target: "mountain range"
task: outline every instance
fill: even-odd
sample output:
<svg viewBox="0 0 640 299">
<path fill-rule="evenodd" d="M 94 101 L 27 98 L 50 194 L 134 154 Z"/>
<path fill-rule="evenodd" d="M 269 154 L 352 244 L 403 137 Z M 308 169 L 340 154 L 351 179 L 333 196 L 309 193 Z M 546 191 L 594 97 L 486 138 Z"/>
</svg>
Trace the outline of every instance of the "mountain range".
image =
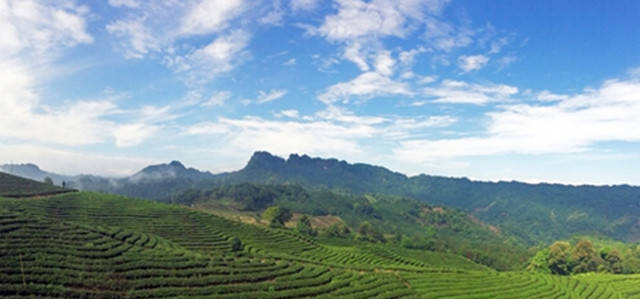
<svg viewBox="0 0 640 299">
<path fill-rule="evenodd" d="M 0 170 L 17 175 L 39 180 L 46 176 L 52 177 L 56 183 L 59 178 L 66 179 L 70 187 L 86 190 L 112 193 L 155 200 L 164 200 L 178 196 L 187 190 L 200 190 L 222 185 L 246 183 L 263 184 L 295 184 L 310 188 L 339 190 L 359 194 L 384 194 L 412 198 L 434 204 L 457 208 L 484 222 L 497 226 L 501 231 L 529 245 L 572 237 L 577 234 L 587 234 L 627 241 L 640 241 L 640 221 L 636 215 L 640 214 L 640 188 L 628 185 L 606 186 L 578 186 L 554 184 L 531 184 L 516 182 L 481 182 L 468 179 L 426 175 L 408 176 L 382 167 L 365 164 L 352 164 L 335 159 L 324 159 L 294 154 L 285 159 L 266 152 L 255 152 L 244 168 L 233 172 L 215 174 L 185 167 L 181 162 L 148 166 L 130 177 L 116 179 L 85 175 L 66 177 L 43 171 L 33 164 L 0 166 Z"/>
</svg>

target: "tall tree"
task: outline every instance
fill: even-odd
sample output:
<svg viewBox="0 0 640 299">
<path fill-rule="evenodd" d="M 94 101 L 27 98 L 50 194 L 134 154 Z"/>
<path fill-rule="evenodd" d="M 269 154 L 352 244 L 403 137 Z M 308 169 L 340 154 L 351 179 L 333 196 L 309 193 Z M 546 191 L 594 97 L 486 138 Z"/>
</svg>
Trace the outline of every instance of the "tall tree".
<svg viewBox="0 0 640 299">
<path fill-rule="evenodd" d="M 598 270 L 598 266 L 602 264 L 602 259 L 598 255 L 591 241 L 582 239 L 575 246 L 572 251 L 571 255 L 575 265 L 573 268 L 573 273 L 578 273 L 593 272 Z"/>
<path fill-rule="evenodd" d="M 289 209 L 278 206 L 271 206 L 264 211 L 262 215 L 263 219 L 264 219 L 268 222 L 270 226 L 275 227 L 282 227 L 285 223 L 291 219 L 292 215 Z"/>
<path fill-rule="evenodd" d="M 623 266 L 622 259 L 618 250 L 614 248 L 607 252 L 602 258 L 604 259 L 607 270 L 612 273 L 617 274 L 623 273 Z"/>
<path fill-rule="evenodd" d="M 312 227 L 310 219 L 305 215 L 301 217 L 296 225 L 296 230 L 301 233 L 312 236 L 315 236 L 316 234 L 315 230 Z"/>
<path fill-rule="evenodd" d="M 549 268 L 553 274 L 568 275 L 570 274 L 572 269 L 571 264 L 572 264 L 571 257 L 571 247 L 568 242 L 560 241 L 555 241 L 549 248 L 549 254 L 547 259 Z"/>
</svg>

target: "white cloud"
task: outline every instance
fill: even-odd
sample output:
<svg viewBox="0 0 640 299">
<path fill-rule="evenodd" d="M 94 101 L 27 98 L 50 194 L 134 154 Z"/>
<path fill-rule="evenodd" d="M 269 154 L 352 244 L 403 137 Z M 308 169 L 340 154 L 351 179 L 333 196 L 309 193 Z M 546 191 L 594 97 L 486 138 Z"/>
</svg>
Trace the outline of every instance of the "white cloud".
<svg viewBox="0 0 640 299">
<path fill-rule="evenodd" d="M 490 47 L 489 54 L 496 54 L 500 52 L 502 48 L 508 44 L 509 43 L 509 39 L 505 37 L 494 40 L 493 42 L 492 42 Z"/>
<path fill-rule="evenodd" d="M 449 52 L 456 48 L 461 48 L 472 44 L 475 33 L 473 30 L 464 27 L 458 28 L 453 25 L 443 21 L 438 20 L 435 18 L 429 18 L 425 20 L 426 25 L 425 28 L 425 35 L 428 41 L 432 44 L 434 48 L 444 52 Z"/>
<path fill-rule="evenodd" d="M 42 105 L 34 87 L 35 83 L 28 69 L 23 66 L 14 63 L 0 61 L 0 89 L 3 93 L 0 108 L 2 115 L 0 119 L 0 137 L 67 145 L 80 145 L 96 143 L 105 139 L 108 135 L 109 122 L 101 121 L 101 117 L 114 112 L 115 105 L 107 101 L 91 101 L 70 103 L 61 107 L 53 107 Z"/>
<path fill-rule="evenodd" d="M 342 41 L 365 37 L 379 37 L 390 36 L 403 37 L 415 28 L 414 23 L 419 22 L 423 19 L 426 13 L 439 13 L 442 8 L 447 1 L 389 0 L 375 0 L 371 1 L 351 0 L 337 0 L 338 8 L 337 14 L 326 16 L 323 24 L 317 30 L 318 33 L 332 41 Z"/>
<path fill-rule="evenodd" d="M 32 54 L 30 59 L 44 57 L 49 58 L 60 49 L 70 47 L 83 43 L 93 43 L 93 38 L 87 31 L 85 17 L 89 11 L 85 6 L 76 6 L 73 2 L 57 3 L 51 3 L 47 1 L 23 0 L 6 0 L 0 2 L 0 40 L 0 59 L 18 55 L 23 56 Z"/>
<path fill-rule="evenodd" d="M 414 63 L 416 56 L 427 51 L 424 47 L 418 47 L 420 48 L 413 49 L 406 51 L 401 51 L 398 57 L 400 63 L 406 66 L 412 66 Z"/>
<path fill-rule="evenodd" d="M 190 88 L 196 88 L 215 78 L 220 74 L 233 70 L 248 54 L 247 46 L 251 35 L 248 30 L 249 26 L 247 22 L 243 21 L 234 26 L 233 22 L 248 12 L 250 8 L 257 5 L 243 0 L 195 0 L 191 1 L 135 1 L 139 6 L 124 18 L 111 21 L 106 27 L 107 31 L 119 40 L 118 46 L 126 58 L 142 59 L 149 57 L 159 60 L 179 75 Z M 203 46 L 196 46 L 184 41 L 195 37 L 211 41 Z M 254 14 L 250 18 L 257 18 Z"/>
<path fill-rule="evenodd" d="M 34 69 L 56 69 L 54 62 L 61 50 L 82 43 L 90 43 L 94 40 L 86 31 L 85 15 L 89 14 L 87 7 L 75 5 L 72 1 L 58 2 L 26 1 L 0 1 L 0 27 L 13 34 L 17 34 L 17 40 L 10 36 L 0 41 L 3 55 L 0 55 L 0 88 L 3 94 L 0 106 L 3 115 L 0 119 L 0 137 L 7 138 L 8 142 L 27 142 L 68 146 L 78 146 L 104 143 L 116 134 L 118 144 L 138 144 L 145 136 L 127 137 L 126 128 L 119 128 L 111 118 L 123 112 L 109 99 L 67 101 L 62 104 L 50 105 L 43 102 L 37 91 L 43 75 Z M 156 116 L 161 112 L 145 108 L 140 111 L 143 119 Z"/>
<path fill-rule="evenodd" d="M 266 150 L 279 155 L 286 155 L 290 153 L 304 153 L 313 155 L 360 159 L 374 156 L 375 149 L 369 148 L 368 143 L 385 142 L 396 143 L 411 137 L 420 136 L 431 129 L 446 127 L 454 123 L 458 120 L 448 116 L 435 116 L 410 118 L 394 116 L 383 117 L 379 116 L 361 116 L 339 107 L 329 105 L 326 110 L 321 111 L 312 116 L 301 116 L 297 110 L 286 110 L 278 113 L 277 117 L 287 116 L 287 119 L 272 120 L 248 116 L 236 119 L 228 118 L 220 118 L 214 122 L 204 122 L 185 128 L 184 134 L 191 135 L 198 135 L 204 139 L 208 136 L 225 144 L 225 148 L 222 152 L 235 158 L 243 159 L 254 150 Z"/>
<path fill-rule="evenodd" d="M 366 54 L 361 53 L 362 46 L 359 42 L 355 42 L 347 46 L 344 51 L 343 58 L 347 59 L 357 65 L 360 70 L 365 72 L 371 69 L 366 61 Z"/>
<path fill-rule="evenodd" d="M 7 163 L 34 163 L 45 170 L 68 175 L 85 174 L 92 174 L 108 176 L 124 176 L 131 175 L 143 167 L 152 164 L 158 163 L 159 161 L 141 157 L 105 155 L 72 150 L 60 149 L 53 147 L 44 146 L 29 144 L 0 144 L 0 161 Z"/>
<path fill-rule="evenodd" d="M 282 65 L 289 66 L 295 66 L 297 62 L 295 58 L 292 58 L 288 60 Z"/>
<path fill-rule="evenodd" d="M 460 157 L 512 154 L 561 154 L 591 151 L 597 143 L 610 141 L 627 142 L 640 142 L 640 120 L 637 116 L 637 111 L 640 111 L 640 81 L 636 79 L 629 80 L 613 80 L 605 82 L 599 89 L 591 89 L 574 96 L 557 98 L 552 104 L 518 104 L 508 105 L 487 114 L 490 120 L 485 136 L 480 136 L 450 139 L 431 140 L 427 139 L 406 141 L 393 151 L 395 155 L 409 161 L 429 161 Z"/>
<path fill-rule="evenodd" d="M 435 87 L 423 88 L 423 95 L 429 98 L 433 98 L 436 103 L 461 103 L 481 105 L 491 102 L 506 101 L 512 96 L 518 93 L 518 88 L 512 86 L 501 84 L 470 84 L 462 81 L 444 80 L 439 86 Z"/>
<path fill-rule="evenodd" d="M 291 0 L 290 2 L 290 6 L 293 11 L 307 11 L 315 9 L 319 1 L 320 0 Z"/>
<path fill-rule="evenodd" d="M 435 76 L 425 76 L 421 78 L 418 81 L 419 84 L 427 84 L 432 83 L 437 81 L 437 77 Z"/>
<path fill-rule="evenodd" d="M 277 1 L 273 3 L 273 7 L 270 11 L 266 13 L 267 14 L 259 19 L 260 23 L 270 25 L 276 26 L 280 26 L 283 25 L 284 19 L 284 11 L 281 7 L 279 2 Z"/>
<path fill-rule="evenodd" d="M 458 64 L 459 68 L 465 72 L 469 72 L 478 70 L 483 68 L 489 62 L 489 57 L 482 55 L 463 56 L 465 55 L 458 57 Z"/>
<path fill-rule="evenodd" d="M 287 90 L 283 89 L 273 89 L 267 92 L 263 91 L 259 91 L 259 95 L 257 101 L 260 105 L 261 104 L 273 101 L 281 98 L 285 96 L 288 92 Z"/>
<path fill-rule="evenodd" d="M 287 110 L 283 110 L 278 113 L 277 116 L 282 117 L 282 116 L 290 118 L 299 118 L 300 116 L 299 111 L 294 109 L 289 109 Z"/>
<path fill-rule="evenodd" d="M 186 15 L 182 18 L 180 32 L 185 35 L 199 35 L 219 32 L 225 29 L 229 26 L 228 22 L 238 16 L 247 8 L 247 4 L 242 0 L 202 0 L 190 8 Z"/>
<path fill-rule="evenodd" d="M 212 96 L 204 103 L 201 105 L 205 107 L 220 106 L 224 105 L 225 102 L 231 98 L 231 92 L 227 91 L 217 91 L 219 92 L 214 92 Z"/>
<path fill-rule="evenodd" d="M 390 77 L 389 76 L 393 75 L 394 71 L 395 64 L 395 60 L 391 57 L 391 53 L 388 51 L 381 51 L 377 56 L 375 62 L 375 66 L 376 72 L 384 76 Z"/>
<path fill-rule="evenodd" d="M 121 46 L 124 50 L 124 54 L 126 58 L 134 58 L 139 59 L 143 58 L 151 51 L 160 51 L 160 42 L 152 34 L 149 28 L 144 25 L 144 18 L 140 19 L 120 20 L 111 23 L 106 26 L 107 31 L 112 34 L 123 39 Z"/>
<path fill-rule="evenodd" d="M 201 122 L 203 123 L 198 123 L 191 126 L 187 128 L 184 132 L 184 134 L 189 135 L 221 135 L 227 133 L 229 133 L 231 128 L 226 124 L 210 122 Z"/>
<path fill-rule="evenodd" d="M 140 2 L 137 0 L 108 0 L 109 5 L 116 7 L 123 7 L 136 8 L 140 6 Z"/>
<path fill-rule="evenodd" d="M 325 154 L 333 152 L 337 149 L 345 153 L 362 152 L 355 138 L 368 135 L 368 133 L 322 121 L 315 122 L 273 121 L 255 117 L 245 117 L 240 119 L 221 118 L 215 123 L 209 123 L 197 124 L 186 131 L 191 134 L 200 134 L 221 135 L 216 138 L 222 138 L 232 152 L 249 153 L 257 149 L 267 150 L 276 154 L 287 154 L 293 152 L 316 154 Z"/>
<path fill-rule="evenodd" d="M 197 50 L 185 56 L 179 56 L 168 61 L 168 65 L 178 72 L 187 76 L 186 80 L 191 84 L 206 82 L 220 74 L 231 71 L 241 60 L 246 54 L 246 49 L 250 40 L 250 36 L 247 32 L 240 30 L 236 30 L 224 35 L 220 36 L 203 48 Z"/>
<path fill-rule="evenodd" d="M 563 95 L 551 93 L 550 91 L 546 90 L 545 90 L 537 94 L 537 99 L 541 101 L 548 102 L 552 102 L 569 99 L 568 98 L 570 97 L 567 95 Z"/>
<path fill-rule="evenodd" d="M 395 81 L 376 72 L 365 72 L 349 82 L 344 82 L 336 84 L 330 87 L 322 94 L 318 96 L 319 100 L 327 104 L 340 101 L 344 102 L 348 102 L 350 97 L 357 97 L 361 99 L 369 99 L 373 97 L 398 95 L 407 96 L 411 96 L 414 94 L 406 83 Z"/>
<path fill-rule="evenodd" d="M 135 146 L 140 144 L 144 141 L 158 132 L 159 128 L 158 126 L 141 123 L 135 123 L 122 125 L 117 126 L 113 131 L 113 135 L 115 139 L 116 146 L 121 147 L 128 147 Z"/>
</svg>

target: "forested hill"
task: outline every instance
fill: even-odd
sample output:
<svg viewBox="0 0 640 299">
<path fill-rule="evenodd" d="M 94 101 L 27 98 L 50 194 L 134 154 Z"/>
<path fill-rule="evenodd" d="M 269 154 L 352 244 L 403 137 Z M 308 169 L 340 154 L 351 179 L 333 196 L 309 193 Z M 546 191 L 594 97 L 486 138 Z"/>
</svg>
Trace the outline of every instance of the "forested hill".
<svg viewBox="0 0 640 299">
<path fill-rule="evenodd" d="M 334 159 L 312 158 L 306 155 L 292 155 L 286 159 L 263 152 L 256 152 L 243 169 L 231 173 L 213 174 L 186 167 L 178 162 L 147 167 L 131 177 L 119 179 L 109 179 L 91 176 L 74 176 L 68 186 L 78 189 L 112 193 L 163 201 L 190 189 L 209 189 L 215 186 L 248 182 L 259 184 L 295 183 L 308 188 L 339 189 L 357 194 L 374 193 L 403 196 L 426 201 L 430 204 L 449 206 L 461 209 L 530 245 L 568 238 L 576 234 L 598 235 L 626 241 L 640 241 L 640 221 L 636 215 L 640 215 L 640 188 L 626 185 L 614 186 L 572 186 L 553 184 L 528 184 L 516 182 L 479 182 L 466 179 L 424 175 L 409 177 L 382 167 L 365 164 L 352 164 Z"/>
<path fill-rule="evenodd" d="M 479 182 L 466 179 L 423 175 L 411 177 L 380 167 L 364 164 L 352 164 L 334 159 L 311 158 L 305 155 L 291 155 L 287 160 L 265 152 L 256 152 L 245 168 L 239 171 L 217 176 L 216 182 L 241 182 L 272 183 L 293 182 L 308 186 L 344 189 L 357 193 L 379 193 L 406 196 L 437 204 L 460 208 L 486 222 L 490 223 L 530 244 L 535 244 L 541 241 L 548 242 L 569 237 L 575 234 L 596 234 L 628 241 L 640 241 L 640 222 L 637 217 L 640 212 L 640 188 L 626 185 L 614 186 L 574 186 L 554 184 L 529 184 L 517 182 Z"/>
</svg>

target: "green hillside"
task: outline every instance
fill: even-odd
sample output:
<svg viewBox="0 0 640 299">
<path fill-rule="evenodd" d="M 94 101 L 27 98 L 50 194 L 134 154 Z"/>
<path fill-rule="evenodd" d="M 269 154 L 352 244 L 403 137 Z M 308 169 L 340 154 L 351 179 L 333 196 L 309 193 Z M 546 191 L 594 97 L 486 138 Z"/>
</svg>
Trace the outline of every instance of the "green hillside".
<svg viewBox="0 0 640 299">
<path fill-rule="evenodd" d="M 71 190 L 58 187 L 52 184 L 48 184 L 31 180 L 0 172 L 0 196 L 9 197 L 25 197 L 43 195 L 59 194 L 60 193 L 70 192 Z"/>
<path fill-rule="evenodd" d="M 309 187 L 347 190 L 357 194 L 373 193 L 402 196 L 424 201 L 430 204 L 459 208 L 485 222 L 496 226 L 502 231 L 529 245 L 536 245 L 541 242 L 549 243 L 559 239 L 566 239 L 576 234 L 599 235 L 625 241 L 640 241 L 640 226 L 634 219 L 640 211 L 640 188 L 626 185 L 614 186 L 575 186 L 555 184 L 529 184 L 517 182 L 484 182 L 472 181 L 465 178 L 452 178 L 424 175 L 409 177 L 382 167 L 365 164 L 352 164 L 334 159 L 311 158 L 305 155 L 291 155 L 287 160 L 264 152 L 256 152 L 251 158 L 246 167 L 236 172 L 218 175 L 215 182 L 224 184 L 246 182 L 275 184 L 294 183 Z"/>
<path fill-rule="evenodd" d="M 520 272 L 495 272 L 456 255 L 425 251 L 418 254 L 386 244 L 363 246 L 328 245 L 290 230 L 242 223 L 183 207 L 96 193 L 73 193 L 38 199 L 0 199 L 0 296 L 6 298 L 326 298 L 631 298 L 640 292 L 640 285 L 632 283 L 637 276 L 594 274 L 588 276 L 566 277 Z"/>
<path fill-rule="evenodd" d="M 190 189 L 208 190 L 215 186 L 244 183 L 267 184 L 297 184 L 306 188 L 339 190 L 357 194 L 382 194 L 417 199 L 432 205 L 439 205 L 460 209 L 483 222 L 494 226 L 504 233 L 529 246 L 535 246 L 541 243 L 549 244 L 557 239 L 567 239 L 575 235 L 598 235 L 623 241 L 640 241 L 640 225 L 634 218 L 640 211 L 640 188 L 626 185 L 612 186 L 577 186 L 554 184 L 529 184 L 517 182 L 482 182 L 461 178 L 452 178 L 428 175 L 408 176 L 377 166 L 357 163 L 353 164 L 334 159 L 311 158 L 305 155 L 292 155 L 285 159 L 263 152 L 256 152 L 242 170 L 214 175 L 185 167 L 181 163 L 175 162 L 147 167 L 131 177 L 118 179 L 109 179 L 86 176 L 76 176 L 70 186 L 81 189 L 163 201 L 170 200 Z"/>
<path fill-rule="evenodd" d="M 328 218 L 336 223 L 314 228 L 322 235 L 337 235 L 345 239 L 363 238 L 356 233 L 364 223 L 370 224 L 375 232 L 385 236 L 371 241 L 377 242 L 396 243 L 406 248 L 423 249 L 460 254 L 474 261 L 499 270 L 508 270 L 523 269 L 530 257 L 525 247 L 494 228 L 485 224 L 459 210 L 440 206 L 431 206 L 424 202 L 402 197 L 379 194 L 366 194 L 362 195 L 333 190 L 304 188 L 297 185 L 261 185 L 244 183 L 235 185 L 226 185 L 204 190 L 189 190 L 173 197 L 170 201 L 208 211 L 230 210 L 235 214 L 252 217 L 257 221 L 261 220 L 260 214 L 269 206 L 277 206 L 308 217 L 312 220 Z M 336 227 L 348 227 L 349 233 L 335 234 Z"/>
</svg>

